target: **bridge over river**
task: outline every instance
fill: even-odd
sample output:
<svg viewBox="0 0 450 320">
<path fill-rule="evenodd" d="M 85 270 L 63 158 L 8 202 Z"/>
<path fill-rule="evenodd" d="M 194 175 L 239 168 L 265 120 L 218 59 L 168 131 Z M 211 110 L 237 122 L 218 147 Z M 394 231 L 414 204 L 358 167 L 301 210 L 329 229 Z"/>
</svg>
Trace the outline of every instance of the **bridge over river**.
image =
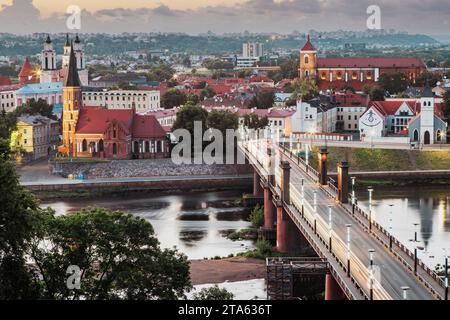
<svg viewBox="0 0 450 320">
<path fill-rule="evenodd" d="M 348 165 L 345 161 L 339 164 L 337 169 L 338 177 L 336 181 L 328 177 L 326 164 L 327 152 L 323 148 L 319 156 L 319 171 L 315 170 L 285 147 L 264 139 L 257 139 L 239 143 L 239 147 L 254 168 L 254 196 L 264 196 L 264 230 L 276 230 L 277 250 L 281 252 L 294 252 L 299 243 L 298 238 L 305 240 L 311 245 L 319 257 L 327 260 L 329 272 L 326 278 L 326 297 L 333 299 L 331 292 L 336 292 L 335 296 L 344 295 L 349 299 L 399 300 L 403 299 L 414 300 L 446 299 L 448 288 L 445 281 L 423 263 L 417 256 L 418 246 L 413 253 L 373 220 L 370 212 L 362 211 L 348 190 L 350 182 Z"/>
</svg>

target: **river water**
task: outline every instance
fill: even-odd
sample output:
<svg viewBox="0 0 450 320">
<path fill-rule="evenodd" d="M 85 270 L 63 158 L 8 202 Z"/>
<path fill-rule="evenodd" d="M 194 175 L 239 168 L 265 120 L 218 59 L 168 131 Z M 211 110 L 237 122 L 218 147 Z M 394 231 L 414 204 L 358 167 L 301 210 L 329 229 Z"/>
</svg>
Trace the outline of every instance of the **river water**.
<svg viewBox="0 0 450 320">
<path fill-rule="evenodd" d="M 183 193 L 170 195 L 164 194 L 129 195 L 122 197 L 105 197 L 93 199 L 79 199 L 43 202 L 41 206 L 53 208 L 58 215 L 74 212 L 86 207 L 93 206 L 125 211 L 144 218 L 152 224 L 156 234 L 163 248 L 171 248 L 175 246 L 190 259 L 200 259 L 219 256 L 224 257 L 254 248 L 254 243 L 250 241 L 232 241 L 226 238 L 227 232 L 239 230 L 251 226 L 247 220 L 249 213 L 247 209 L 237 206 L 234 201 L 241 199 L 242 191 L 223 191 L 217 192 Z"/>
<path fill-rule="evenodd" d="M 415 246 L 423 247 L 423 250 L 419 250 L 418 256 L 428 265 L 433 268 L 438 264 L 443 264 L 445 254 L 450 255 L 450 187 L 432 187 L 418 186 L 413 188 L 409 187 L 383 188 L 374 187 L 373 203 L 374 219 L 382 225 L 387 231 L 392 230 L 392 234 L 413 251 Z M 368 192 L 365 190 L 357 190 L 357 196 L 361 207 L 368 208 Z M 415 235 L 417 231 L 417 237 L 419 242 L 413 242 Z"/>
</svg>

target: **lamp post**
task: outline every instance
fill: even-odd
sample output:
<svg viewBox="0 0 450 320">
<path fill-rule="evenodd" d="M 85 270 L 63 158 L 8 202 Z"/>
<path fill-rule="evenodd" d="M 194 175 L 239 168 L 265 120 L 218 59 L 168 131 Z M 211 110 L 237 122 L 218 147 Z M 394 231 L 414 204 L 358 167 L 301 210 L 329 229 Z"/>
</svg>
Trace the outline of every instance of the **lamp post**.
<svg viewBox="0 0 450 320">
<path fill-rule="evenodd" d="M 447 251 L 444 247 L 444 260 L 445 258 L 444 267 L 444 283 L 445 289 L 444 300 L 448 300 L 449 287 L 448 278 L 448 256 L 446 252 Z"/>
<path fill-rule="evenodd" d="M 406 286 L 402 286 L 404 287 L 401 287 L 403 295 L 403 300 L 408 300 L 407 295 L 407 293 L 410 289 L 410 287 Z"/>
<path fill-rule="evenodd" d="M 351 177 L 352 185 L 352 195 L 351 193 L 352 199 L 352 213 L 354 216 L 355 210 L 356 201 L 355 192 L 355 185 L 356 177 Z"/>
<path fill-rule="evenodd" d="M 369 230 L 371 233 L 372 229 L 372 196 L 374 189 L 371 187 L 368 188 L 369 196 Z"/>
<path fill-rule="evenodd" d="M 415 228 L 414 235 L 414 240 L 412 241 L 417 242 L 418 242 L 418 232 L 417 228 L 419 225 L 419 223 L 415 223 L 413 224 L 414 226 L 414 230 Z"/>
<path fill-rule="evenodd" d="M 301 184 L 301 195 L 302 205 L 302 209 L 301 214 L 302 212 L 302 218 L 304 215 L 304 209 L 305 195 L 305 191 L 304 180 L 302 177 Z"/>
<path fill-rule="evenodd" d="M 373 300 L 373 292 L 374 276 L 373 263 L 375 250 L 373 249 L 369 249 L 369 257 L 370 261 L 369 274 L 369 280 L 370 300 Z"/>
<path fill-rule="evenodd" d="M 332 250 L 332 205 L 329 205 L 328 208 L 328 219 L 329 237 L 329 251 L 331 254 Z"/>
<path fill-rule="evenodd" d="M 308 144 L 305 144 L 305 159 L 306 167 L 306 171 L 308 174 L 309 166 L 309 148 Z"/>
<path fill-rule="evenodd" d="M 352 225 L 350 224 L 346 224 L 347 232 L 347 274 L 350 278 L 350 271 L 351 249 L 351 229 Z"/>
<path fill-rule="evenodd" d="M 313 195 L 313 202 L 314 220 L 314 231 L 317 235 L 317 192 L 318 191 L 314 190 Z"/>
<path fill-rule="evenodd" d="M 393 225 L 392 213 L 392 209 L 394 205 L 393 204 L 389 204 L 390 209 L 389 216 L 389 247 L 392 252 L 393 241 L 392 230 L 393 228 L 392 223 Z"/>
<path fill-rule="evenodd" d="M 418 264 L 418 250 L 424 250 L 424 247 L 419 246 L 415 246 L 414 251 L 414 274 L 417 274 Z"/>
</svg>

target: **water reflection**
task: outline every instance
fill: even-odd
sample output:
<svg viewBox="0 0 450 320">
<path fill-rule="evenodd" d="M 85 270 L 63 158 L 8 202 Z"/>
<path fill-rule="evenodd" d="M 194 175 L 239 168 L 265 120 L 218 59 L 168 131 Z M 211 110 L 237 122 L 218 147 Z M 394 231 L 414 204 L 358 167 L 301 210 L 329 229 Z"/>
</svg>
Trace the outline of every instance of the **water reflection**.
<svg viewBox="0 0 450 320">
<path fill-rule="evenodd" d="M 43 207 L 51 206 L 59 215 L 77 211 L 84 207 L 93 206 L 125 211 L 141 217 L 152 223 L 162 247 L 166 248 L 177 247 L 191 259 L 201 259 L 205 257 L 226 256 L 251 249 L 255 245 L 250 241 L 242 241 L 234 242 L 226 239 L 226 235 L 231 231 L 247 228 L 251 225 L 247 220 L 249 213 L 247 209 L 236 206 L 235 201 L 241 197 L 241 191 L 225 191 L 223 192 L 188 193 L 173 195 L 138 195 L 119 197 L 108 197 L 89 200 L 83 199 L 79 200 L 55 201 L 42 203 Z"/>
<path fill-rule="evenodd" d="M 450 188 L 441 187 L 443 188 L 420 187 L 420 189 L 414 188 L 398 188 L 394 190 L 383 188 L 375 188 L 373 200 L 373 218 L 388 230 L 392 230 L 393 234 L 410 249 L 414 248 L 413 240 L 415 231 L 418 231 L 419 246 L 426 248 L 418 255 L 429 265 L 434 268 L 435 264 L 442 264 L 444 260 L 444 249 L 450 249 Z M 359 202 L 362 207 L 368 208 L 368 201 L 367 192 L 364 190 L 358 192 Z"/>
</svg>

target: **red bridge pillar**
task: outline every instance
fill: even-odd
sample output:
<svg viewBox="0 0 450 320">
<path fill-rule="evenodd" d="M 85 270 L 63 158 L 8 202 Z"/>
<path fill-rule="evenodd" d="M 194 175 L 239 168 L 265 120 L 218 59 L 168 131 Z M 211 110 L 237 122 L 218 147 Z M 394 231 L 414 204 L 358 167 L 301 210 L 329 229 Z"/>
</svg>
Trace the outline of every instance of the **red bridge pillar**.
<svg viewBox="0 0 450 320">
<path fill-rule="evenodd" d="M 267 229 L 273 229 L 275 223 L 276 215 L 276 210 L 274 205 L 272 201 L 272 194 L 271 190 L 267 187 L 265 188 L 264 189 L 264 228 Z"/>
<path fill-rule="evenodd" d="M 253 187 L 253 196 L 256 197 L 262 197 L 263 193 L 262 188 L 260 183 L 260 179 L 259 175 L 256 170 L 254 170 Z"/>
<path fill-rule="evenodd" d="M 322 147 L 324 148 L 321 148 L 319 153 L 318 156 L 319 158 L 318 165 L 319 181 L 321 185 L 327 185 L 328 183 L 327 170 L 327 158 L 328 152 L 326 147 Z"/>
<path fill-rule="evenodd" d="M 326 275 L 325 282 L 325 300 L 347 300 L 347 299 L 344 293 L 337 282 L 332 275 L 328 272 Z"/>
<path fill-rule="evenodd" d="M 288 253 L 288 249 L 289 231 L 290 231 L 288 218 L 289 220 L 289 218 L 283 207 L 281 203 L 278 204 L 276 209 L 277 211 L 277 247 L 276 247 L 278 252 L 284 253 Z"/>
<path fill-rule="evenodd" d="M 347 161 L 342 161 L 342 162 L 338 164 L 337 168 L 338 174 L 338 201 L 342 203 L 348 203 L 349 193 L 348 186 L 350 182 L 349 173 L 349 166 Z"/>
</svg>

